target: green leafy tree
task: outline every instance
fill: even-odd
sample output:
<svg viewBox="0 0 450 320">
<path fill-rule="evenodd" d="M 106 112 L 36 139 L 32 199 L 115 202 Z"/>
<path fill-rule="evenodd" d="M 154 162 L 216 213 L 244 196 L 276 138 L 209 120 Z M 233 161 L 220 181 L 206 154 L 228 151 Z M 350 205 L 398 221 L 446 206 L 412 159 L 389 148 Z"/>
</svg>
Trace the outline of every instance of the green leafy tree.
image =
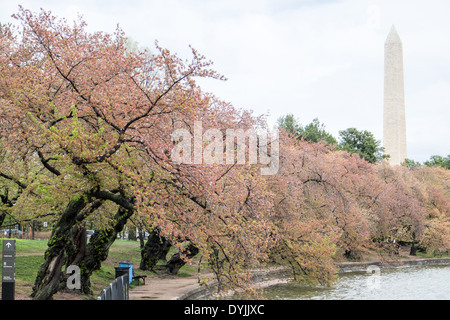
<svg viewBox="0 0 450 320">
<path fill-rule="evenodd" d="M 287 115 L 279 118 L 278 123 L 279 127 L 286 129 L 287 131 L 296 135 L 298 139 L 304 139 L 304 140 L 317 143 L 321 141 L 331 145 L 337 144 L 336 140 L 330 133 L 325 130 L 325 125 L 316 118 L 310 123 L 303 127 L 299 122 L 291 113 Z"/>
<path fill-rule="evenodd" d="M 318 120 L 318 118 L 314 118 L 312 122 L 304 127 L 301 131 L 301 135 L 305 140 L 315 142 L 323 141 L 327 143 L 332 145 L 337 144 L 337 142 L 335 138 L 329 133 L 325 130 L 325 125 Z"/>
<path fill-rule="evenodd" d="M 439 166 L 448 169 L 450 169 L 450 155 L 446 156 L 448 157 L 443 157 L 438 155 L 434 155 L 430 157 L 430 160 L 424 162 L 425 165 L 430 167 Z"/>
<path fill-rule="evenodd" d="M 350 153 L 356 153 L 362 158 L 366 159 L 370 163 L 374 163 L 383 159 L 384 158 L 383 153 L 384 148 L 380 146 L 381 142 L 375 139 L 374 135 L 370 132 L 365 130 L 364 131 L 360 131 L 355 128 L 349 128 L 339 132 L 340 137 L 340 141 L 338 145 L 338 149 L 346 151 Z"/>
<path fill-rule="evenodd" d="M 295 118 L 293 114 L 288 114 L 279 118 L 278 118 L 277 122 L 279 127 L 284 129 L 288 132 L 295 135 L 298 135 L 301 129 L 301 125 L 298 120 L 298 119 Z"/>
<path fill-rule="evenodd" d="M 411 159 L 406 158 L 402 164 L 404 166 L 408 167 L 410 169 L 421 168 L 422 166 L 422 164 Z"/>
</svg>

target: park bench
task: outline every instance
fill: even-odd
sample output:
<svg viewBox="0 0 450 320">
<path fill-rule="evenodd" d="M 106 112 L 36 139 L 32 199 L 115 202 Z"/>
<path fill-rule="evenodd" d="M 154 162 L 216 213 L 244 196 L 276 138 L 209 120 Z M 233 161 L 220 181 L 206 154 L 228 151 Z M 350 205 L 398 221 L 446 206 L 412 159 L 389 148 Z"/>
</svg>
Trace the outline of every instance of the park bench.
<svg viewBox="0 0 450 320">
<path fill-rule="evenodd" d="M 144 275 L 136 275 L 132 277 L 132 280 L 135 280 L 136 279 L 139 286 L 140 283 L 141 278 L 143 281 L 144 286 L 145 284 L 145 278 L 148 276 Z"/>
</svg>

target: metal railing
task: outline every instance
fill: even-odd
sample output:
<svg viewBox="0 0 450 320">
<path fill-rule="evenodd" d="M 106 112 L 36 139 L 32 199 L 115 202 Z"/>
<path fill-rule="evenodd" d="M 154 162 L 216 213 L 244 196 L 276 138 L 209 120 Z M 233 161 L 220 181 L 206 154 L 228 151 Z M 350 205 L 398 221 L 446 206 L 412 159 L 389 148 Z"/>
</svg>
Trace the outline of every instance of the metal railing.
<svg viewBox="0 0 450 320">
<path fill-rule="evenodd" d="M 96 300 L 129 300 L 129 274 L 125 274 L 117 278 L 104 289 L 102 291 Z"/>
</svg>

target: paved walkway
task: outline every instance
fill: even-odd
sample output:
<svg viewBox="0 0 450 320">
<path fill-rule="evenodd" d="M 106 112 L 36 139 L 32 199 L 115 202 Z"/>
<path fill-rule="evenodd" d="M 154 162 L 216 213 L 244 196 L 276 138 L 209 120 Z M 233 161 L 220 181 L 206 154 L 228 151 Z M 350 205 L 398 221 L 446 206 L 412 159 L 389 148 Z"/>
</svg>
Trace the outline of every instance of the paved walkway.
<svg viewBox="0 0 450 320">
<path fill-rule="evenodd" d="M 137 286 L 130 290 L 129 295 L 129 300 L 176 300 L 184 294 L 199 287 L 197 275 L 194 277 L 169 277 L 165 278 L 149 277 L 146 278 L 146 284 Z"/>
<path fill-rule="evenodd" d="M 136 286 L 129 291 L 129 300 L 175 300 L 192 291 L 200 287 L 197 275 L 193 276 L 187 277 L 177 277 L 177 276 L 158 278 L 160 277 L 147 277 L 144 285 Z M 283 282 L 288 281 L 284 278 L 280 279 L 276 276 L 272 278 L 270 276 L 264 279 L 260 279 L 254 286 L 261 288 Z M 268 268 L 259 275 L 267 275 L 273 272 L 277 275 L 277 270 L 284 270 L 284 268 Z M 210 283 L 215 281 L 213 278 L 213 274 L 209 273 L 207 274 L 201 275 L 201 280 L 206 279 L 211 280 Z"/>
</svg>

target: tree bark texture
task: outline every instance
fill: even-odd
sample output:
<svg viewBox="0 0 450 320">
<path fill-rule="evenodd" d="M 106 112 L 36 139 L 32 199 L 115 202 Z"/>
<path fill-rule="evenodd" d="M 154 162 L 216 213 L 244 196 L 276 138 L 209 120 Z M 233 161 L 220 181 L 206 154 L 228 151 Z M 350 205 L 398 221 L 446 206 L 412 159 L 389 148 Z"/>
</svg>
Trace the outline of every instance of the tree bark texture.
<svg viewBox="0 0 450 320">
<path fill-rule="evenodd" d="M 157 266 L 157 269 L 168 273 L 174 275 L 176 275 L 180 269 L 182 267 L 186 264 L 186 260 L 191 258 L 198 254 L 199 250 L 196 246 L 191 243 L 184 249 L 184 250 L 176 253 L 167 261 L 166 265 L 161 266 Z"/>
<path fill-rule="evenodd" d="M 141 251 L 141 255 L 140 270 L 153 270 L 159 260 L 166 260 L 166 256 L 171 246 L 170 242 L 159 234 L 159 233 L 155 228 L 150 234 L 147 241 Z"/>
<path fill-rule="evenodd" d="M 91 294 L 90 282 L 90 278 L 93 272 L 101 268 L 101 264 L 107 257 L 111 246 L 117 238 L 117 236 L 123 229 L 128 220 L 132 215 L 134 211 L 119 207 L 119 208 L 114 218 L 113 226 L 108 229 L 95 232 L 91 237 L 86 249 L 86 253 L 79 263 L 81 274 L 81 291 L 86 294 Z"/>
<path fill-rule="evenodd" d="M 37 275 L 31 296 L 36 300 L 49 300 L 58 291 L 59 285 L 63 277 L 61 270 L 68 258 L 67 251 L 67 247 L 72 244 L 72 229 L 76 221 L 77 215 L 86 207 L 86 201 L 82 196 L 77 199 L 71 200 L 62 214 L 55 226 L 52 232 L 52 235 L 48 243 L 48 247 L 44 256 L 45 261 L 40 268 Z"/>
</svg>

